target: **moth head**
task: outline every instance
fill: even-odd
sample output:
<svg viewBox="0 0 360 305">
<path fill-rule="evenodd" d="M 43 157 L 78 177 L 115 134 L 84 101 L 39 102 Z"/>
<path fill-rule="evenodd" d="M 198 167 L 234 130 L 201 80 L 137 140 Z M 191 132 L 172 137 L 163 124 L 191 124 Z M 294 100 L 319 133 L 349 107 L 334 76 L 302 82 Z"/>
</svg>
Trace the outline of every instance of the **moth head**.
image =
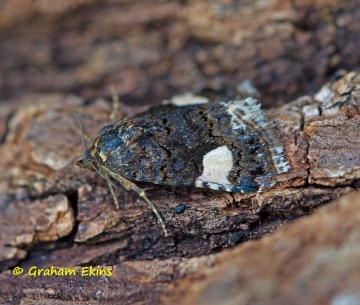
<svg viewBox="0 0 360 305">
<path fill-rule="evenodd" d="M 94 165 L 95 161 L 92 155 L 90 150 L 86 150 L 81 160 L 78 160 L 75 164 L 81 168 L 86 169 L 93 171 L 95 171 Z"/>
<path fill-rule="evenodd" d="M 114 183 L 110 180 L 107 169 L 99 164 L 97 160 L 94 157 L 91 149 L 87 149 L 84 154 L 81 160 L 78 160 L 75 164 L 81 168 L 86 169 L 93 171 L 95 171 L 107 181 L 110 186 L 110 184 L 114 187 L 115 187 Z"/>
</svg>

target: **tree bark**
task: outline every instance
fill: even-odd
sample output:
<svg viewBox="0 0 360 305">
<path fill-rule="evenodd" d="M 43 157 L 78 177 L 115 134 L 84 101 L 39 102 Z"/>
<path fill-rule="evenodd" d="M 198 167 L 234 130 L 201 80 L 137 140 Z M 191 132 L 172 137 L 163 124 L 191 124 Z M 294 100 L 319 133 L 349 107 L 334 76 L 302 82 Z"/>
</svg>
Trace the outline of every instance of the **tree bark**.
<svg viewBox="0 0 360 305">
<path fill-rule="evenodd" d="M 82 99 L 72 96 L 41 95 L 30 98 L 12 115 L 6 135 L 6 141 L 1 147 L 3 172 L 1 182 L 2 225 L 1 246 L 1 261 L 3 270 L 19 265 L 27 271 L 32 266 L 39 268 L 58 266 L 65 268 L 89 265 L 115 266 L 113 280 L 125 283 L 134 281 L 138 274 L 144 272 L 153 279 L 167 275 L 158 287 L 152 287 L 149 298 L 158 299 L 164 292 L 165 287 L 172 287 L 173 270 L 182 267 L 180 258 L 197 257 L 187 263 L 208 260 L 204 255 L 231 247 L 238 243 L 259 237 L 274 230 L 286 222 L 311 213 L 315 208 L 357 188 L 360 174 L 360 136 L 359 111 L 360 74 L 348 73 L 336 82 L 324 86 L 314 97 L 306 96 L 266 113 L 275 121 L 285 148 L 285 153 L 292 170 L 279 176 L 277 185 L 266 191 L 256 194 L 226 193 L 193 188 L 156 186 L 148 192 L 148 196 L 162 214 L 170 236 L 165 237 L 155 217 L 144 202 L 139 201 L 136 194 L 120 189 L 115 190 L 121 202 L 122 211 L 115 210 L 111 195 L 104 180 L 95 173 L 80 170 L 74 166 L 74 161 L 82 155 L 81 137 L 74 131 L 75 121 L 71 115 L 75 112 L 79 114 L 90 135 L 96 126 L 103 126 L 111 108 L 104 101 L 98 100 L 85 106 Z M 25 288 L 32 281 L 31 277 L 24 275 L 16 289 Z M 185 205 L 185 211 L 179 215 L 173 211 L 179 205 Z M 14 279 L 9 270 L 3 272 L 3 280 Z M 128 265 L 139 269 L 129 279 Z M 134 289 L 149 289 L 147 285 L 134 284 Z M 11 289 L 7 292 L 8 298 L 18 293 Z M 63 277 L 52 280 L 67 283 L 68 279 Z M 235 248 L 235 252 L 248 247 L 246 243 L 242 246 Z M 47 299 L 47 290 L 41 290 L 40 295 Z M 84 279 L 78 276 L 72 280 L 83 283 Z M 62 292 L 54 292 L 58 297 L 63 298 Z M 47 283 L 46 277 L 41 277 L 41 283 Z M 23 297 L 32 298 L 22 291 Z M 152 270 L 148 273 L 142 267 Z M 105 294 L 100 297 L 108 299 Z"/>
<path fill-rule="evenodd" d="M 354 0 L 345 4 L 334 1 L 271 2 L 265 9 L 249 2 L 247 11 L 243 6 L 225 1 L 176 1 L 140 3 L 121 1 L 101 5 L 91 1 L 82 0 L 54 7 L 42 1 L 22 8 L 22 15 L 6 0 L 0 15 L 0 48 L 2 69 L 0 95 L 0 170 L 0 303 L 89 304 L 95 303 L 194 304 L 235 302 L 241 304 L 314 304 L 358 300 L 359 235 L 357 231 L 360 177 L 360 73 L 340 71 L 319 90 L 320 85 L 338 68 L 357 67 L 359 62 L 358 8 Z M 100 96 L 109 95 L 107 87 L 114 83 L 122 102 L 117 118 L 133 116 L 175 93 L 207 88 L 217 92 L 240 83 L 251 78 L 267 104 L 280 105 L 296 96 L 302 96 L 279 107 L 266 110 L 266 115 L 274 121 L 285 149 L 285 156 L 291 166 L 290 172 L 279 175 L 275 187 L 257 194 L 226 193 L 202 189 L 141 184 L 151 201 L 161 213 L 169 233 L 166 238 L 154 214 L 138 196 L 119 187 L 115 190 L 121 209 L 117 212 L 105 180 L 95 173 L 79 169 L 74 164 L 85 152 L 73 113 L 80 117 L 87 134 L 92 140 L 107 122 L 112 104 Z M 62 276 L 28 275 L 32 268 L 71 268 L 77 275 Z M 104 271 L 112 267 L 112 276 L 93 274 L 85 277 L 85 265 L 96 269 L 99 264 Z M 11 272 L 17 265 L 24 269 L 24 274 L 16 276 Z M 333 204 L 317 208 L 334 200 Z M 186 209 L 178 214 L 179 206 Z"/>
</svg>

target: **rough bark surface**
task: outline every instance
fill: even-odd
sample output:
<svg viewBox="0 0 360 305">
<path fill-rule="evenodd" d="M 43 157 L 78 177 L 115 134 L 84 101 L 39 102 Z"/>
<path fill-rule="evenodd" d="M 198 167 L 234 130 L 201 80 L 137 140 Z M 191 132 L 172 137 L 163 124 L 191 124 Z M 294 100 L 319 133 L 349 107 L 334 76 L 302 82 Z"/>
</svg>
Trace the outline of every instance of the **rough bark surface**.
<svg viewBox="0 0 360 305">
<path fill-rule="evenodd" d="M 0 304 L 89 304 L 95 303 L 166 304 L 356 304 L 360 302 L 359 285 L 359 222 L 360 196 L 356 190 L 360 187 L 360 73 L 338 72 L 335 78 L 319 89 L 334 69 L 359 66 L 359 23 L 355 21 L 360 12 L 355 1 L 318 1 L 316 5 L 309 1 L 294 2 L 272 1 L 264 7 L 253 2 L 238 4 L 225 1 L 150 2 L 114 1 L 100 5 L 97 1 L 83 0 L 57 3 L 50 1 L 4 1 L 0 8 L 0 111 Z M 265 102 L 281 102 L 295 95 L 300 97 L 280 107 L 268 110 L 266 114 L 275 121 L 292 171 L 281 175 L 273 188 L 260 194 L 246 195 L 183 187 L 166 187 L 143 184 L 149 198 L 163 215 L 169 234 L 166 238 L 152 211 L 134 193 L 116 188 L 121 210 L 116 211 L 105 181 L 95 173 L 81 170 L 74 165 L 84 152 L 74 113 L 81 118 L 87 135 L 93 138 L 106 123 L 111 109 L 111 103 L 101 97 L 113 83 L 123 102 L 118 117 L 132 116 L 173 93 L 207 87 L 218 89 L 226 85 L 234 85 L 250 77 L 265 96 Z M 78 275 L 62 276 L 30 276 L 27 272 L 32 266 L 41 267 L 74 268 Z M 99 266 L 113 269 L 112 276 L 81 276 L 83 266 Z M 16 265 L 24 268 L 24 274 L 16 276 L 11 272 Z M 184 213 L 174 213 L 179 204 L 185 206 Z M 321 208 L 317 208 L 347 193 L 351 193 Z M 128 107 L 132 101 L 138 106 Z"/>
<path fill-rule="evenodd" d="M 360 60 L 360 28 L 359 24 L 360 10 L 357 0 L 340 1 L 336 0 L 307 1 L 293 0 L 255 1 L 201 0 L 141 1 L 109 0 L 103 1 L 85 0 L 63 1 L 55 4 L 50 0 L 2 0 L 0 11 L 0 98 L 19 97 L 30 91 L 74 93 L 91 98 L 109 95 L 108 86 L 114 84 L 123 101 L 129 104 L 154 104 L 179 92 L 196 91 L 206 86 L 218 89 L 226 85 L 236 85 L 245 79 L 250 79 L 263 95 L 263 104 L 280 104 L 300 96 L 305 92 L 314 93 L 338 69 L 355 70 Z"/>
<path fill-rule="evenodd" d="M 40 95 L 26 98 L 20 109 L 15 110 L 8 124 L 5 141 L 1 148 L 1 195 L 2 229 L 0 249 L 3 282 L 17 282 L 17 287 L 3 290 L 3 298 L 9 301 L 20 293 L 21 300 L 40 297 L 46 299 L 51 295 L 64 301 L 71 300 L 73 294 L 68 295 L 63 285 L 70 285 L 67 277 L 55 277 L 49 282 L 46 277 L 39 277 L 36 281 L 28 275 L 14 277 L 9 269 L 17 265 L 27 270 L 33 266 L 44 268 L 52 266 L 71 267 L 89 265 L 115 266 L 113 276 L 107 279 L 76 277 L 71 279 L 75 297 L 86 301 L 99 298 L 110 302 L 122 300 L 156 302 L 163 297 L 167 300 L 177 293 L 183 294 L 197 277 L 193 278 L 187 263 L 210 280 L 199 282 L 206 295 L 205 283 L 223 279 L 226 283 L 226 274 L 213 276 L 211 271 L 203 270 L 204 275 L 193 264 L 208 264 L 214 257 L 202 256 L 233 246 L 238 243 L 264 235 L 291 220 L 310 213 L 317 207 L 358 188 L 360 169 L 359 151 L 360 147 L 360 74 L 348 73 L 337 81 L 322 88 L 318 94 L 298 99 L 280 108 L 268 111 L 268 115 L 275 120 L 285 147 L 285 154 L 293 170 L 280 176 L 277 186 L 260 194 L 247 195 L 218 192 L 199 189 L 155 186 L 147 193 L 162 214 L 170 235 L 165 237 L 151 210 L 132 193 L 116 189 L 123 210 L 116 211 L 105 182 L 95 173 L 75 168 L 74 163 L 83 151 L 72 113 L 79 114 L 90 135 L 96 127 L 105 124 L 110 106 L 101 99 L 89 104 L 74 96 Z M 241 255 L 242 259 L 252 259 L 254 272 L 273 262 L 273 258 L 268 259 L 261 250 L 263 263 L 256 262 L 253 254 Z M 188 295 L 194 304 L 209 301 L 195 290 Z M 319 224 L 313 228 L 314 233 L 332 236 Z M 269 238 L 257 241 L 258 248 L 277 247 L 267 245 Z M 113 289 L 122 282 L 129 290 L 125 293 Z M 174 214 L 174 209 L 181 204 L 187 207 L 182 214 Z M 230 252 L 244 251 L 253 243 L 246 243 Z M 226 251 L 218 255 L 220 261 L 228 262 Z M 299 238 L 307 238 L 306 230 L 298 229 Z M 280 255 L 278 269 L 286 270 Z M 322 218 L 321 212 L 316 212 L 312 219 Z M 221 268 L 216 259 L 209 265 Z M 229 278 L 237 285 L 237 274 Z M 337 214 L 332 207 L 334 217 L 346 217 Z M 345 223 L 356 223 L 354 219 L 348 219 Z M 93 295 L 94 291 L 102 291 L 101 295 Z M 62 287 L 58 290 L 53 287 L 56 283 Z M 234 297 L 243 297 L 234 291 Z M 100 285 L 99 290 L 93 290 L 96 285 Z M 348 209 L 357 207 L 348 204 Z M 82 290 L 85 284 L 89 291 Z M 352 198 L 358 198 L 357 192 Z"/>
</svg>

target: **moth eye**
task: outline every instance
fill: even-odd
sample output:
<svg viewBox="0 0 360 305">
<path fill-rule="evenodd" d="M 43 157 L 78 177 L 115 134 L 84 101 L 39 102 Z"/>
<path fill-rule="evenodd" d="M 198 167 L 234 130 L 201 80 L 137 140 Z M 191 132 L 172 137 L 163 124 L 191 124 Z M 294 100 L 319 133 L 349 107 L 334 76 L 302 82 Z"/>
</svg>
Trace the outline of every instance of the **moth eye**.
<svg viewBox="0 0 360 305">
<path fill-rule="evenodd" d="M 95 171 L 93 167 L 91 166 L 92 162 L 88 163 L 89 162 L 85 162 L 82 160 L 78 160 L 76 163 L 76 165 L 83 169 L 87 169 L 93 171 Z"/>
<path fill-rule="evenodd" d="M 84 154 L 81 160 L 78 160 L 75 164 L 81 168 L 86 169 L 93 171 L 94 171 L 93 165 L 94 161 L 93 157 L 90 150 L 87 150 Z"/>
<path fill-rule="evenodd" d="M 78 160 L 77 162 L 76 160 L 76 165 L 80 167 L 81 168 L 86 168 L 88 167 L 84 164 L 83 160 Z"/>
</svg>

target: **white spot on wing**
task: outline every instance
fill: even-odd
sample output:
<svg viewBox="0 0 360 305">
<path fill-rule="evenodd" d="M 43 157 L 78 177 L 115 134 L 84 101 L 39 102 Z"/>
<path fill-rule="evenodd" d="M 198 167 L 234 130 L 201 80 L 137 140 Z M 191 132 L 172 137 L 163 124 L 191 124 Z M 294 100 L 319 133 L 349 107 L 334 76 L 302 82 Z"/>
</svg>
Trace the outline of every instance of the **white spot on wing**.
<svg viewBox="0 0 360 305">
<path fill-rule="evenodd" d="M 228 176 L 233 166 L 233 158 L 231 152 L 227 146 L 221 146 L 207 153 L 203 158 L 203 165 L 204 169 L 202 175 L 198 177 L 195 184 L 199 187 L 203 187 L 203 182 L 209 183 L 214 182 L 212 183 L 217 183 L 221 185 L 230 185 L 228 178 Z"/>
<path fill-rule="evenodd" d="M 202 181 L 198 179 L 195 181 L 195 186 L 198 187 L 202 188 L 203 186 L 203 181 Z"/>
<path fill-rule="evenodd" d="M 183 93 L 185 94 L 177 95 L 173 96 L 172 98 L 168 100 L 165 100 L 161 103 L 164 105 L 168 104 L 172 104 L 176 106 L 186 106 L 191 105 L 204 104 L 209 102 L 209 100 L 207 98 L 200 96 L 195 95 L 191 93 Z"/>
</svg>

